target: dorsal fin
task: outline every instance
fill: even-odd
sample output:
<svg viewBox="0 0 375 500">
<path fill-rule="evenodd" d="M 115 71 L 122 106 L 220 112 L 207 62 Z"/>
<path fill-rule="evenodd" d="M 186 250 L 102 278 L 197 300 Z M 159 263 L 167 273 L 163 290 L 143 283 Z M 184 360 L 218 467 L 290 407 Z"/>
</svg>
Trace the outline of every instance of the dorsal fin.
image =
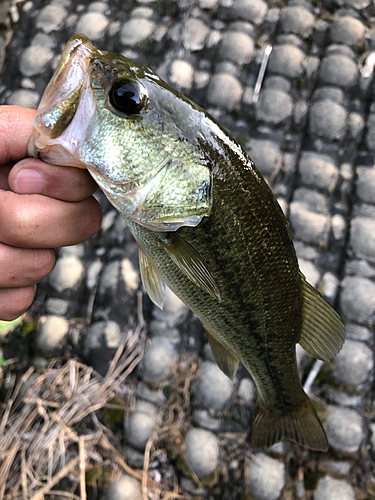
<svg viewBox="0 0 375 500">
<path fill-rule="evenodd" d="M 303 314 L 302 331 L 299 343 L 309 354 L 318 359 L 328 361 L 339 352 L 345 340 L 345 327 L 338 313 L 323 298 L 318 291 L 309 284 L 301 273 L 302 285 L 303 307 Z"/>
<path fill-rule="evenodd" d="M 140 247 L 139 247 L 139 256 L 140 272 L 143 285 L 149 296 L 152 301 L 161 309 L 163 309 L 166 294 L 165 285 L 158 271 Z"/>
<path fill-rule="evenodd" d="M 163 233 L 167 235 L 160 239 L 164 248 L 172 260 L 183 273 L 196 285 L 211 295 L 215 299 L 221 302 L 221 298 L 219 289 L 212 274 L 200 253 L 186 240 L 177 232 Z"/>
<path fill-rule="evenodd" d="M 231 379 L 233 379 L 239 364 L 239 359 L 212 334 L 206 329 L 208 339 L 212 352 L 217 364 L 222 371 Z"/>
</svg>

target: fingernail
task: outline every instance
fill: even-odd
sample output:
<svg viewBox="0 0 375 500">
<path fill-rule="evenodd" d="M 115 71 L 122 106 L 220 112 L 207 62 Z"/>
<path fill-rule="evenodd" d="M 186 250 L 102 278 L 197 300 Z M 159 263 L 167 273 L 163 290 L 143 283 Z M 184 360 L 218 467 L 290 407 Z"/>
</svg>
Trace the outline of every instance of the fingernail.
<svg viewBox="0 0 375 500">
<path fill-rule="evenodd" d="M 37 170 L 29 169 L 20 169 L 15 179 L 15 186 L 17 193 L 22 194 L 41 194 L 43 190 L 44 184 L 44 180 L 41 174 Z"/>
</svg>

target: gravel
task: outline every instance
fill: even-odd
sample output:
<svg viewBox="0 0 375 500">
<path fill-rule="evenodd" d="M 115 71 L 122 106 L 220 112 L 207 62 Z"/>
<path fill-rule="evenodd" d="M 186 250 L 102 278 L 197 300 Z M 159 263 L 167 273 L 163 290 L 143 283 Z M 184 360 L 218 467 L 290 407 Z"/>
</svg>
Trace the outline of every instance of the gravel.
<svg viewBox="0 0 375 500">
<path fill-rule="evenodd" d="M 63 256 L 58 260 L 54 269 L 49 277 L 50 284 L 56 291 L 61 293 L 65 291 L 76 290 L 79 286 L 84 278 L 84 268 L 81 260 L 74 256 Z"/>
<path fill-rule="evenodd" d="M 212 416 L 212 411 L 197 409 L 195 409 L 192 414 L 193 422 L 197 427 L 205 429 L 217 433 L 223 430 L 222 428 L 223 424 L 223 419 L 219 417 Z"/>
<path fill-rule="evenodd" d="M 371 113 L 368 118 L 367 121 L 367 129 L 368 127 L 366 138 L 366 142 L 368 146 L 371 151 L 375 151 L 375 114 Z"/>
<path fill-rule="evenodd" d="M 45 33 L 49 33 L 59 29 L 67 15 L 67 11 L 61 6 L 57 5 L 48 5 L 42 9 L 38 16 L 36 26 L 41 29 Z"/>
<path fill-rule="evenodd" d="M 282 12 L 280 18 L 281 27 L 284 32 L 289 32 L 298 34 L 305 38 L 309 36 L 311 33 L 315 19 L 313 14 L 308 10 L 301 6 L 287 6 Z"/>
<path fill-rule="evenodd" d="M 37 349 L 44 355 L 50 357 L 61 352 L 67 341 L 67 336 L 69 329 L 69 325 L 67 320 L 59 316 L 47 315 L 44 322 L 39 330 L 36 342 Z"/>
<path fill-rule="evenodd" d="M 369 5 L 371 0 L 345 0 L 344 3 L 346 6 L 351 7 L 355 9 L 364 9 Z"/>
<path fill-rule="evenodd" d="M 328 460 L 325 462 L 331 471 L 342 475 L 345 475 L 349 474 L 351 469 L 352 469 L 352 464 L 349 462 L 341 461 L 337 461 L 337 462 L 330 460 Z"/>
<path fill-rule="evenodd" d="M 123 474 L 120 478 L 112 483 L 106 492 L 105 496 L 105 500 L 141 500 L 144 498 L 142 494 L 141 484 L 140 481 L 130 476 Z"/>
<path fill-rule="evenodd" d="M 375 222 L 373 219 L 362 217 L 357 217 L 352 220 L 350 238 L 350 246 L 356 258 L 364 259 L 371 263 L 375 263 Z"/>
<path fill-rule="evenodd" d="M 148 440 L 157 426 L 161 424 L 161 416 L 158 412 L 157 408 L 151 403 L 144 401 L 137 401 L 135 409 L 129 416 L 124 419 L 124 429 L 127 442 L 136 449 L 142 451 L 144 450 Z"/>
<path fill-rule="evenodd" d="M 217 73 L 210 80 L 207 93 L 207 99 L 211 104 L 224 106 L 226 109 L 231 110 L 235 108 L 239 103 L 241 99 L 243 91 L 241 84 L 235 76 L 225 73 Z"/>
<path fill-rule="evenodd" d="M 34 76 L 42 73 L 51 62 L 54 54 L 48 48 L 38 45 L 33 45 L 26 49 L 23 53 L 20 60 L 19 65 L 21 73 L 25 76 Z"/>
<path fill-rule="evenodd" d="M 375 200 L 375 169 L 361 166 L 362 167 L 358 167 L 357 171 L 356 192 L 361 201 L 371 203 Z"/>
<path fill-rule="evenodd" d="M 220 448 L 219 441 L 215 434 L 209 431 L 201 429 L 192 429 L 187 433 L 186 440 L 186 449 L 185 454 L 187 462 L 194 472 L 199 478 L 203 478 L 213 473 L 219 465 L 219 458 Z"/>
<path fill-rule="evenodd" d="M 337 381 L 345 384 L 358 386 L 368 380 L 371 375 L 371 382 L 373 378 L 373 372 L 374 362 L 372 349 L 368 348 L 364 343 L 351 340 L 347 340 L 342 349 L 337 356 L 335 360 L 335 377 Z"/>
<path fill-rule="evenodd" d="M 40 101 L 40 97 L 38 93 L 34 91 L 30 90 L 26 90 L 22 89 L 23 90 L 18 90 L 13 93 L 9 99 L 8 104 L 21 106 L 28 108 L 36 109 Z"/>
<path fill-rule="evenodd" d="M 103 267 L 99 280 L 98 293 L 103 296 L 107 291 L 116 290 L 118 286 L 120 275 L 120 266 L 121 264 L 119 260 L 115 260 L 110 262 Z"/>
<path fill-rule="evenodd" d="M 138 397 L 143 400 L 147 401 L 156 405 L 161 405 L 166 402 L 166 396 L 161 389 L 155 389 L 150 388 L 147 384 L 141 381 L 138 381 L 137 388 L 136 392 Z"/>
<path fill-rule="evenodd" d="M 171 374 L 172 367 L 178 360 L 178 355 L 172 343 L 168 339 L 160 337 L 154 337 L 151 341 L 144 354 L 142 371 L 141 375 L 144 380 L 148 382 L 155 381 L 161 382 L 168 378 Z"/>
<path fill-rule="evenodd" d="M 215 9 L 219 3 L 219 0 L 199 0 L 199 6 L 203 9 Z"/>
<path fill-rule="evenodd" d="M 200 369 L 200 376 L 194 385 L 193 389 L 196 405 L 201 408 L 210 409 L 215 413 L 220 413 L 225 410 L 232 396 L 234 388 L 234 384 L 220 369 L 217 364 L 209 361 L 202 362 Z"/>
<path fill-rule="evenodd" d="M 234 11 L 234 15 L 242 18 L 252 22 L 257 25 L 261 24 L 266 14 L 268 9 L 267 5 L 264 1 L 260 0 L 236 0 L 233 7 Z"/>
<path fill-rule="evenodd" d="M 330 31 L 330 36 L 331 40 L 335 43 L 340 43 L 350 45 L 358 45 L 362 42 L 365 35 L 366 28 L 364 24 L 359 20 L 349 16 L 345 16 L 333 22 Z"/>
<path fill-rule="evenodd" d="M 263 85 L 264 89 L 271 89 L 281 91 L 287 94 L 290 92 L 291 88 L 291 84 L 290 80 L 282 76 L 278 75 L 274 75 L 266 78 Z"/>
<path fill-rule="evenodd" d="M 301 182 L 304 184 L 327 190 L 332 190 L 335 186 L 337 182 L 339 173 L 337 168 L 332 158 L 327 155 L 318 154 L 314 152 L 306 152 L 308 151 L 302 153 L 299 165 L 299 170 L 301 178 Z"/>
<path fill-rule="evenodd" d="M 305 202 L 295 201 L 290 204 L 290 222 L 294 237 L 307 243 L 319 245 L 323 245 L 327 243 L 329 229 L 330 227 L 329 217 L 325 215 L 314 212 L 308 209 Z"/>
<path fill-rule="evenodd" d="M 319 87 L 314 91 L 313 96 L 314 101 L 320 101 L 329 100 L 337 103 L 342 104 L 344 100 L 344 93 L 342 89 L 337 87 L 326 86 L 322 85 L 324 86 Z"/>
<path fill-rule="evenodd" d="M 192 65 L 188 61 L 181 59 L 176 59 L 171 65 L 170 75 L 170 79 L 171 83 L 180 88 L 186 91 L 190 91 L 192 87 L 194 79 L 194 69 Z"/>
<path fill-rule="evenodd" d="M 341 305 L 341 309 L 346 318 L 349 320 L 357 321 L 361 323 L 365 323 L 373 313 L 375 309 L 375 284 L 371 281 L 365 278 L 353 276 L 346 276 L 342 282 Z"/>
<path fill-rule="evenodd" d="M 251 493 L 256 500 L 276 500 L 278 499 L 285 484 L 285 466 L 283 462 L 272 458 L 262 453 L 255 455 L 249 466 L 248 484 Z"/>
<path fill-rule="evenodd" d="M 303 203 L 305 207 L 313 212 L 325 214 L 329 214 L 328 199 L 324 194 L 320 193 L 313 189 L 309 188 L 302 187 L 297 189 L 294 193 L 294 198 L 295 202 Z"/>
<path fill-rule="evenodd" d="M 267 176 L 276 175 L 282 164 L 282 155 L 279 144 L 271 140 L 253 138 L 247 145 L 246 150 L 262 175 Z"/>
<path fill-rule="evenodd" d="M 46 311 L 52 315 L 62 316 L 66 315 L 67 312 L 69 308 L 70 302 L 67 300 L 62 299 L 58 298 L 52 298 L 52 297 L 47 299 L 46 306 Z"/>
<path fill-rule="evenodd" d="M 135 268 L 132 262 L 129 258 L 124 258 L 121 262 L 120 267 L 120 271 L 122 279 L 124 283 L 126 292 L 129 294 L 134 294 L 139 287 L 140 283 L 140 279 L 139 270 Z"/>
<path fill-rule="evenodd" d="M 292 115 L 293 107 L 293 102 L 290 95 L 281 91 L 273 89 L 266 89 L 261 92 L 256 108 L 256 118 L 261 121 L 271 124 L 278 124 L 290 117 Z"/>
<path fill-rule="evenodd" d="M 319 480 L 317 489 L 314 495 L 314 500 L 355 500 L 355 494 L 353 489 L 346 481 L 335 479 L 330 477 L 326 477 Z"/>
<path fill-rule="evenodd" d="M 349 116 L 348 125 L 348 131 L 351 137 L 356 140 L 360 140 L 365 124 L 364 117 L 359 113 L 355 112 L 351 112 Z"/>
<path fill-rule="evenodd" d="M 357 453 L 365 437 L 365 431 L 363 418 L 356 411 L 349 409 L 331 406 L 328 415 L 326 422 L 326 432 L 329 443 L 335 450 L 351 453 Z"/>
<path fill-rule="evenodd" d="M 121 29 L 120 36 L 120 40 L 122 44 L 132 46 L 140 43 L 144 41 L 154 32 L 155 28 L 155 23 L 148 19 L 140 18 L 135 19 L 130 19 L 129 21 L 125 22 Z"/>
<path fill-rule="evenodd" d="M 98 12 L 88 12 L 82 16 L 79 20 L 77 24 L 76 29 L 78 33 L 82 33 L 89 37 L 91 40 L 96 41 L 102 38 L 104 35 L 109 22 L 107 18 L 102 14 Z"/>
<path fill-rule="evenodd" d="M 373 339 L 371 331 L 369 329 L 359 325 L 351 324 L 347 324 L 346 331 L 346 335 L 348 339 L 357 340 L 359 340 L 363 342 L 371 342 Z"/>
<path fill-rule="evenodd" d="M 294 45 L 286 44 L 274 47 L 270 56 L 268 69 L 273 72 L 283 75 L 290 78 L 298 78 L 302 73 L 304 69 L 304 62 L 305 56 L 303 51 Z"/>
<path fill-rule="evenodd" d="M 309 120 L 310 133 L 314 136 L 316 136 L 331 140 L 340 139 L 344 136 L 346 130 L 347 112 L 344 107 L 330 100 L 323 100 L 315 103 L 310 107 Z"/>
<path fill-rule="evenodd" d="M 221 48 L 221 52 L 223 59 L 227 58 L 228 59 L 239 65 L 246 64 L 250 63 L 253 57 L 254 53 L 254 43 L 252 38 L 245 33 L 239 32 L 234 32 L 228 31 L 224 36 L 222 42 Z"/>
<path fill-rule="evenodd" d="M 209 33 L 209 29 L 203 21 L 199 19 L 195 18 L 189 18 L 186 23 L 182 35 L 182 40 L 184 45 L 186 49 L 193 51 L 197 51 L 203 48 L 207 37 Z"/>
<path fill-rule="evenodd" d="M 322 60 L 319 74 L 321 81 L 326 84 L 346 87 L 350 87 L 356 83 L 358 76 L 358 71 L 356 63 L 348 57 L 341 55 L 331 55 Z"/>
<path fill-rule="evenodd" d="M 238 388 L 238 396 L 243 399 L 244 402 L 249 405 L 251 403 L 255 401 L 257 394 L 256 386 L 252 380 L 253 379 L 247 378 L 245 378 L 241 380 L 241 381 Z"/>
<path fill-rule="evenodd" d="M 98 1 L 94 1 L 96 2 L 92 2 L 88 7 L 88 11 L 91 12 L 95 12 L 104 13 L 107 9 L 108 7 L 106 3 L 104 2 Z"/>
</svg>

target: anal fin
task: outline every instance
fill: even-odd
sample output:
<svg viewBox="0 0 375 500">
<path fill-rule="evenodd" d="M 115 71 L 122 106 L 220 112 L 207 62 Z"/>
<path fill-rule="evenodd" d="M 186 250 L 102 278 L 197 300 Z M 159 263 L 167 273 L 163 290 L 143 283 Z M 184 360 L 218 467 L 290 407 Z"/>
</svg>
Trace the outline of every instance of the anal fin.
<svg viewBox="0 0 375 500">
<path fill-rule="evenodd" d="M 214 357 L 220 369 L 231 379 L 233 379 L 239 364 L 239 359 L 226 347 L 214 336 L 206 329 L 207 336 Z"/>
<path fill-rule="evenodd" d="M 139 256 L 140 272 L 143 285 L 149 296 L 152 301 L 161 309 L 163 309 L 166 294 L 165 287 L 165 283 L 163 282 L 159 272 L 158 271 L 147 256 L 139 246 Z"/>
<path fill-rule="evenodd" d="M 328 361 L 339 352 L 345 340 L 345 327 L 338 313 L 323 298 L 318 291 L 309 284 L 301 273 L 302 285 L 303 307 L 303 318 L 301 335 L 298 341 L 303 348 L 311 355 L 316 358 L 321 360 Z"/>
<path fill-rule="evenodd" d="M 306 397 L 306 401 L 300 409 L 286 415 L 281 414 L 268 408 L 261 404 L 259 405 L 253 425 L 251 442 L 254 450 L 263 449 L 286 439 L 297 442 L 303 446 L 310 449 L 320 451 L 327 451 L 329 446 L 325 432 L 310 400 Z"/>
</svg>

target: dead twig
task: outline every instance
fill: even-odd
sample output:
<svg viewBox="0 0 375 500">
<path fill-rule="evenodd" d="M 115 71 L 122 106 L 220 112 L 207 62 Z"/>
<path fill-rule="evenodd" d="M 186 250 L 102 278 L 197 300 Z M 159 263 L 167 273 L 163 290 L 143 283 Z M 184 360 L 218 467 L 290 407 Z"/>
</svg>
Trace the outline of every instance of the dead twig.
<svg viewBox="0 0 375 500">
<path fill-rule="evenodd" d="M 62 479 L 70 473 L 79 463 L 79 456 L 73 459 L 54 476 L 49 483 L 48 483 L 43 487 L 35 494 L 31 498 L 31 500 L 41 500 L 46 493 L 50 492 L 53 487 Z"/>
</svg>

